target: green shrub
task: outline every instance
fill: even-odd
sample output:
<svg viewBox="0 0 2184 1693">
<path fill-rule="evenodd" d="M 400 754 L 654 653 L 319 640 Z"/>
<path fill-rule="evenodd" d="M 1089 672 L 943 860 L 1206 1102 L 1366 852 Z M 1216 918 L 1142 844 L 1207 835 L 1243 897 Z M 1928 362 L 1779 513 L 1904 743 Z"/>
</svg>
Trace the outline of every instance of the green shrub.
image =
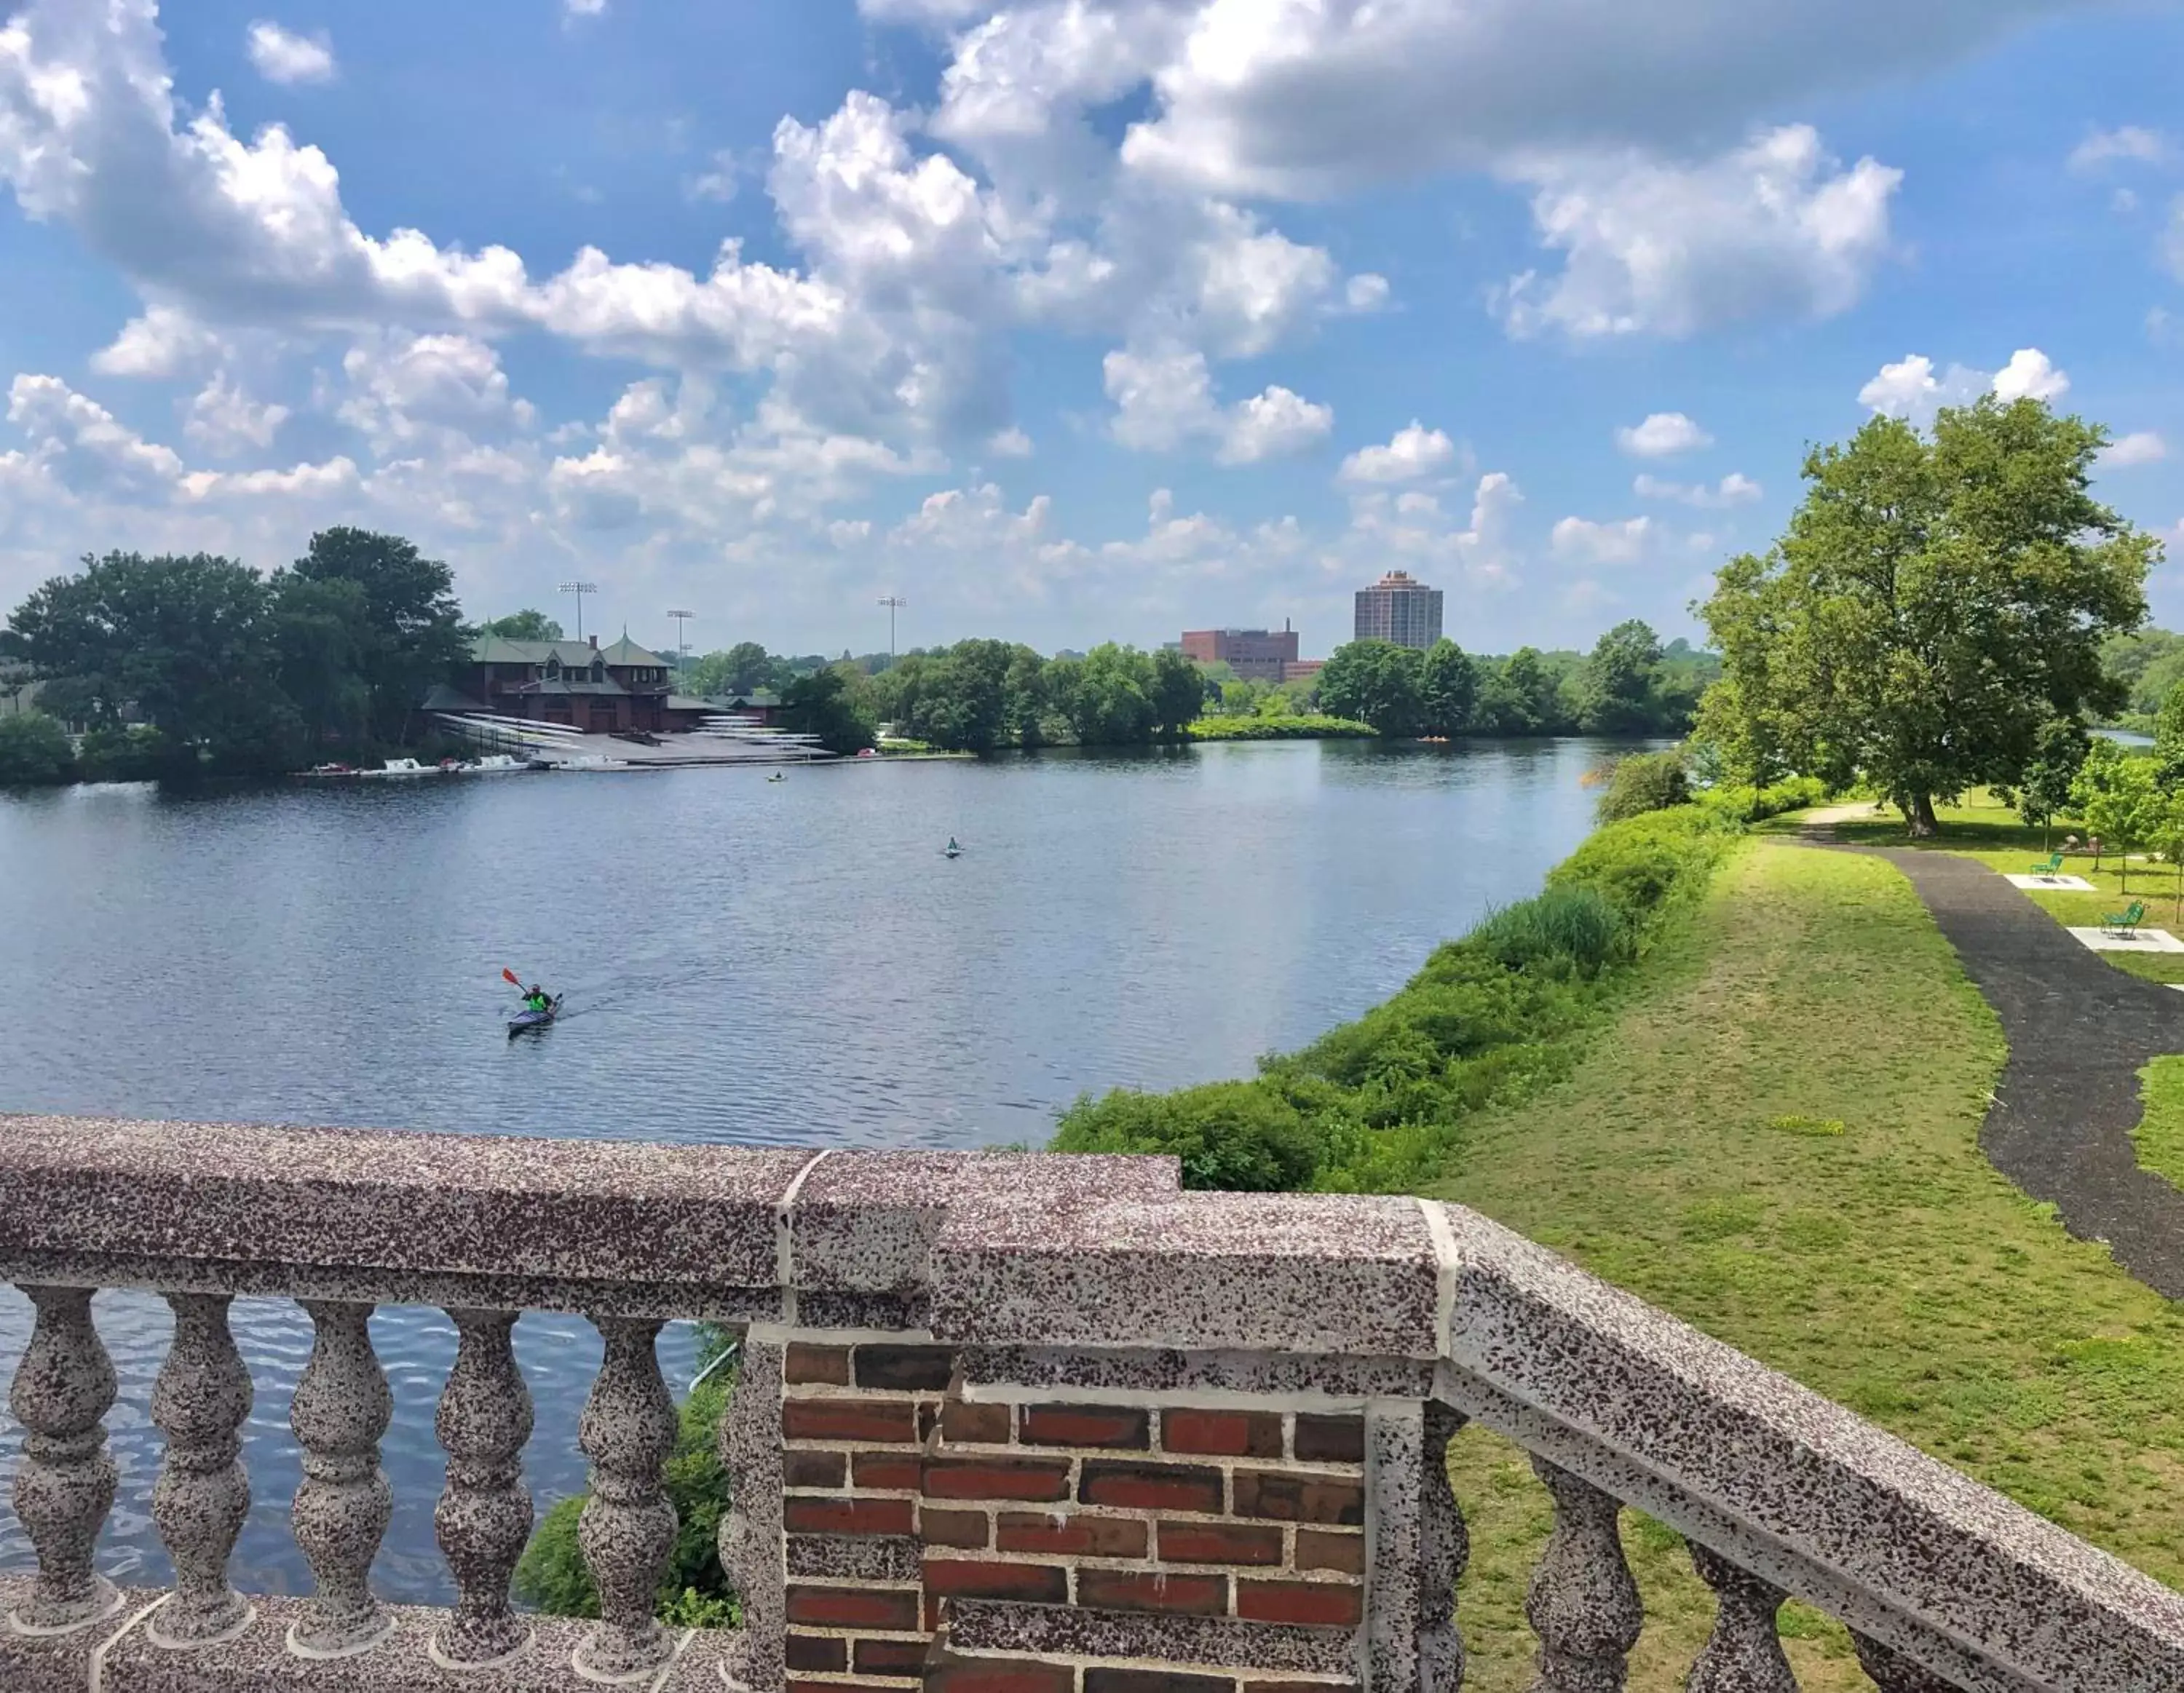
<svg viewBox="0 0 2184 1693">
<path fill-rule="evenodd" d="M 1378 733 L 1370 725 L 1353 720 L 1323 714 L 1270 715 L 1202 717 L 1189 726 L 1188 738 L 1195 741 L 1217 741 L 1267 739 L 1372 738 Z"/>
<path fill-rule="evenodd" d="M 1708 810 L 1736 822 L 1746 823 L 1821 804 L 1830 796 L 1827 784 L 1814 777 L 1790 777 L 1763 788 L 1730 784 L 1708 788 L 1696 795 L 1697 802 Z"/>
<path fill-rule="evenodd" d="M 167 738 L 148 726 L 94 728 L 84 736 L 78 756 L 83 780 L 93 782 L 118 782 L 157 779 L 168 762 Z"/>
<path fill-rule="evenodd" d="M 1186 1188 L 1251 1191 L 1289 1190 L 1306 1185 L 1321 1160 L 1312 1130 L 1293 1105 L 1258 1082 L 1223 1082 L 1158 1095 L 1116 1089 L 1100 1100 L 1083 1096 L 1063 1116 L 1051 1150 L 1075 1152 L 1169 1153 L 1182 1159 L 1182 1183 Z"/>
<path fill-rule="evenodd" d="M 1559 887 L 1492 912 L 1467 938 L 1509 970 L 1565 960 L 1585 976 L 1593 976 L 1624 950 L 1627 932 L 1621 915 L 1596 888 L 1586 887 Z"/>
<path fill-rule="evenodd" d="M 58 784 L 70 780 L 75 772 L 75 758 L 67 732 L 59 721 L 41 712 L 30 711 L 0 717 L 0 787 Z"/>
<path fill-rule="evenodd" d="M 727 1479 L 716 1451 L 716 1430 L 733 1389 L 727 1370 L 700 1384 L 680 1406 L 676 1446 L 665 1468 L 665 1485 L 678 1516 L 674 1550 L 657 1593 L 655 1612 L 662 1622 L 678 1627 L 727 1627 L 738 1619 L 737 1602 L 720 1563 L 717 1544 L 720 1521 L 727 1502 Z M 582 1618 L 599 1616 L 599 1596 L 581 1551 L 577 1531 L 586 1495 L 558 1501 L 539 1523 L 516 1568 L 513 1584 L 516 1596 L 549 1614 Z"/>
<path fill-rule="evenodd" d="M 1629 755 L 1615 762 L 1596 807 L 1596 821 L 1605 824 L 1686 804 L 1692 798 L 1685 760 L 1682 751 L 1674 749 L 1656 753 Z"/>
</svg>

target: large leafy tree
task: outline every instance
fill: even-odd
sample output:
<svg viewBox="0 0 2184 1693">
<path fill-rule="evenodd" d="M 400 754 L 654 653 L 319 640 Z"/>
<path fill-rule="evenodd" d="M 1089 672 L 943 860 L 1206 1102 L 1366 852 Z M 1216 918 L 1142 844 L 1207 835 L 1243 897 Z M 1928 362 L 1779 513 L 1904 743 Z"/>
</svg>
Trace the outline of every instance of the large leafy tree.
<svg viewBox="0 0 2184 1693">
<path fill-rule="evenodd" d="M 2052 820 L 2071 803 L 2074 784 L 2089 754 L 2089 738 L 2081 723 L 2058 718 L 2042 725 L 2036 733 L 2033 755 L 2024 767 L 2018 788 L 2020 815 L 2028 826 L 2037 822 L 2043 829 L 2042 850 L 2050 845 Z"/>
<path fill-rule="evenodd" d="M 2114 709 L 2123 694 L 2099 663 L 2102 642 L 2144 618 L 2143 582 L 2159 545 L 2091 496 L 2088 482 L 2106 432 L 2028 398 L 2004 405 L 1988 396 L 1970 407 L 1943 409 L 1929 436 L 1896 419 L 1874 418 L 1847 443 L 1814 449 L 1803 465 L 1808 494 L 1783 536 L 1764 557 L 1745 554 L 1725 565 L 1702 612 L 1724 659 L 1724 679 L 1706 696 L 1702 726 L 1737 775 L 1759 781 L 1787 769 L 1844 781 L 1861 772 L 1903 808 L 1915 834 L 1933 833 L 1935 803 L 1979 782 L 2019 782 L 2042 722 Z"/>
<path fill-rule="evenodd" d="M 1150 741 L 1156 721 L 1156 679 L 1151 659 L 1138 649 L 1108 643 L 1094 649 L 1063 674 L 1067 697 L 1063 707 L 1081 745 L 1126 745 Z"/>
<path fill-rule="evenodd" d="M 1453 738 L 1472 728 L 1479 688 L 1478 666 L 1453 640 L 1443 638 L 1426 651 L 1421 665 L 1419 685 L 1421 721 L 1424 733 Z"/>
<path fill-rule="evenodd" d="M 1422 654 L 1416 650 L 1378 639 L 1357 640 L 1335 649 L 1318 675 L 1321 708 L 1336 716 L 1366 722 L 1384 737 L 1402 738 L 1418 734 L 1422 725 Z"/>
<path fill-rule="evenodd" d="M 877 738 L 877 716 L 872 700 L 869 680 L 851 666 L 835 665 L 801 676 L 790 682 L 783 693 L 783 725 L 792 732 L 816 735 L 828 751 L 847 755 L 872 746 Z"/>
<path fill-rule="evenodd" d="M 485 622 L 482 627 L 482 632 L 511 640 L 560 640 L 565 638 L 563 626 L 556 620 L 535 609 L 526 608 L 512 614 Z"/>
<path fill-rule="evenodd" d="M 364 596 L 365 620 L 358 669 L 366 691 L 368 722 L 374 735 L 386 742 L 399 742 L 412 712 L 425 693 L 463 660 L 468 643 L 448 565 L 424 556 L 414 543 L 399 537 L 343 526 L 313 535 L 305 555 L 294 563 L 292 574 L 311 582 L 352 582 Z"/>
<path fill-rule="evenodd" d="M 311 743 L 359 748 L 369 738 L 370 695 L 363 666 L 372 639 L 369 610 L 361 584 L 344 579 L 315 580 L 282 571 L 270 583 L 279 683 L 299 715 Z"/>
<path fill-rule="evenodd" d="M 1480 728 L 1487 732 L 1520 736 L 1556 733 L 1565 723 L 1558 679 L 1538 650 L 1526 645 L 1483 674 L 1474 715 Z"/>
<path fill-rule="evenodd" d="M 1580 727 L 1589 734 L 1639 734 L 1658 727 L 1659 713 L 1655 692 L 1656 676 L 1663 659 L 1663 649 L 1654 629 L 1641 621 L 1629 619 L 1602 635 L 1575 679 L 1574 693 Z"/>
<path fill-rule="evenodd" d="M 95 727 L 116 728 L 131 714 L 157 729 L 170 758 L 165 774 L 239 773 L 287 767 L 301 749 L 301 724 L 279 682 L 280 649 L 271 591 L 258 573 L 233 560 L 207 554 L 153 556 L 113 553 L 85 560 L 79 575 L 52 578 L 13 612 L 4 645 L 47 683 L 41 702 Z"/>
<path fill-rule="evenodd" d="M 1163 649 L 1151 655 L 1153 719 L 1156 732 L 1167 740 L 1182 740 L 1189 725 L 1202 714 L 1206 702 L 1206 682 L 1196 666 L 1179 652 Z"/>
</svg>

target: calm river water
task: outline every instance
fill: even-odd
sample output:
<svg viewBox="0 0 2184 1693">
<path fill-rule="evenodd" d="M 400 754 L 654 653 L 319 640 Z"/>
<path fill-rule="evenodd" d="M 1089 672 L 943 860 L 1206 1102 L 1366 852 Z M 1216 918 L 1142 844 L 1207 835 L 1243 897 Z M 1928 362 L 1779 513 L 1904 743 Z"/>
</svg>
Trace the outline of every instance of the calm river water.
<svg viewBox="0 0 2184 1693">
<path fill-rule="evenodd" d="M 0 1109 L 744 1144 L 935 1148 L 1044 1139 L 1056 1111 L 1087 1089 L 1157 1088 L 1248 1073 L 1257 1054 L 1301 1044 L 1384 997 L 1489 906 L 1525 896 L 1588 830 L 1591 799 L 1578 781 L 1604 747 L 1566 741 L 1407 749 L 1314 742 L 789 770 L 532 775 L 314 786 L 187 801 L 120 786 L 0 798 Z M 398 1502 L 376 1580 L 392 1599 L 446 1596 L 430 1518 L 441 1478 L 431 1410 L 454 1354 L 454 1330 L 437 1312 L 387 1310 L 373 1330 L 397 1400 L 384 1461 Z M 292 1305 L 238 1301 L 235 1323 L 258 1389 L 246 1454 L 258 1502 L 237 1554 L 237 1584 L 262 1591 L 309 1590 L 285 1521 L 299 1471 L 286 1417 L 309 1327 Z M 123 1579 L 167 1579 L 147 1509 L 161 1441 L 144 1416 L 169 1327 L 161 1301 L 110 1292 L 97 1306 L 122 1383 L 109 1425 L 124 1479 L 101 1566 Z M 598 1355 L 585 1324 L 534 1315 L 519 1323 L 516 1346 L 539 1406 L 526 1471 L 543 1504 L 582 1485 L 574 1422 Z M 545 1034 L 509 1043 L 504 965 L 568 995 L 561 1022 Z M 28 1332 L 28 1303 L 0 1291 L 0 1372 L 11 1373 Z M 28 1562 L 12 1513 L 0 1513 L 0 1568 Z M 670 1374 L 687 1380 L 689 1339 L 670 1330 Z"/>
</svg>

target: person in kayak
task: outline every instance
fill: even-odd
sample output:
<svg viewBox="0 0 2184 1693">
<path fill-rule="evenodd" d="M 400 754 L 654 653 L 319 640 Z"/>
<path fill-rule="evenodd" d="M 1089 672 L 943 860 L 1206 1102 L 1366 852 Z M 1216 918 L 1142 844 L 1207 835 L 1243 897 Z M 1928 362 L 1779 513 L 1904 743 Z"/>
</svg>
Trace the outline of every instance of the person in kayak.
<svg viewBox="0 0 2184 1693">
<path fill-rule="evenodd" d="M 542 988 L 534 984 L 526 990 L 524 996 L 524 1003 L 526 1010 L 536 1012 L 546 1012 L 551 1010 L 552 1001 Z"/>
</svg>

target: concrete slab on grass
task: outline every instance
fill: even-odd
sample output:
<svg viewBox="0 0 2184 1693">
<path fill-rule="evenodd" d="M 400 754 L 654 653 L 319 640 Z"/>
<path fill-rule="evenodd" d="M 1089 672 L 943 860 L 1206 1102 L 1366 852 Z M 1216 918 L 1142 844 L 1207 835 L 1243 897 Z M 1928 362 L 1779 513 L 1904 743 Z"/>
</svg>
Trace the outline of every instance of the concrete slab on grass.
<svg viewBox="0 0 2184 1693">
<path fill-rule="evenodd" d="M 2184 940 L 2162 929 L 2141 927 L 2131 939 L 2104 933 L 2100 928 L 2070 927 L 2067 932 L 2090 950 L 2100 952 L 2123 952 L 2184 954 Z"/>
<path fill-rule="evenodd" d="M 2095 892 L 2094 885 L 2082 877 L 2070 874 L 2053 875 L 2007 874 L 2005 879 L 2013 886 L 2022 889 L 2036 890 Z"/>
</svg>

